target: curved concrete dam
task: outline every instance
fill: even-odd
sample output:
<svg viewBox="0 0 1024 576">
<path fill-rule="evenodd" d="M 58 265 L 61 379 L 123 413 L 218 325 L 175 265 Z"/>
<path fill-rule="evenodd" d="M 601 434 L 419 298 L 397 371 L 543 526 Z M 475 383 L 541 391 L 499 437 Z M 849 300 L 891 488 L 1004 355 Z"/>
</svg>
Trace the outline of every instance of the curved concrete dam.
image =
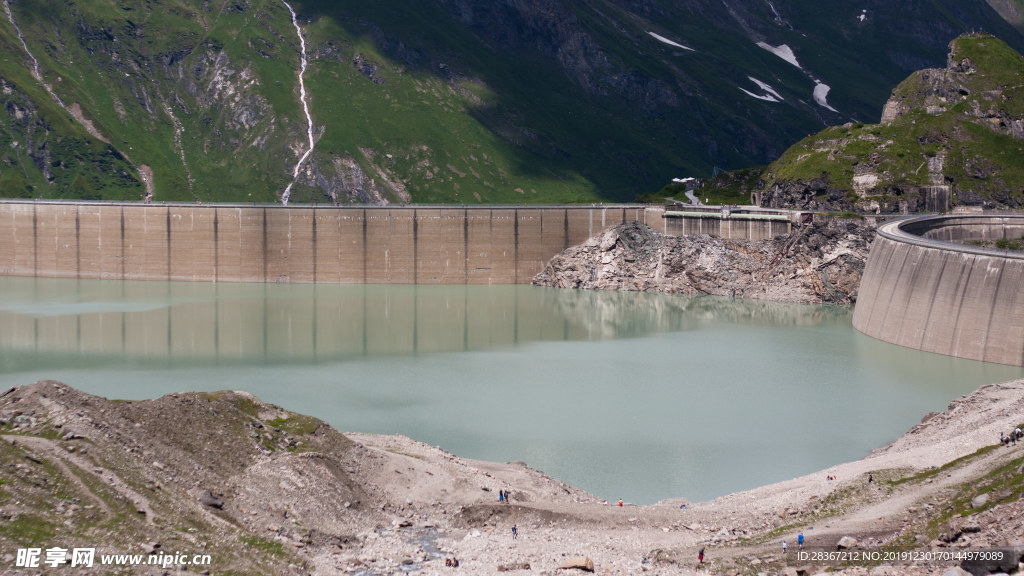
<svg viewBox="0 0 1024 576">
<path fill-rule="evenodd" d="M 1024 233 L 1024 215 L 1013 215 L 959 215 L 918 217 L 893 221 L 880 225 L 866 265 L 853 318 L 853 326 L 863 333 L 884 341 L 920 350 L 964 358 L 1024 367 L 1024 253 L 967 245 L 961 242 L 1021 238 Z"/>
</svg>

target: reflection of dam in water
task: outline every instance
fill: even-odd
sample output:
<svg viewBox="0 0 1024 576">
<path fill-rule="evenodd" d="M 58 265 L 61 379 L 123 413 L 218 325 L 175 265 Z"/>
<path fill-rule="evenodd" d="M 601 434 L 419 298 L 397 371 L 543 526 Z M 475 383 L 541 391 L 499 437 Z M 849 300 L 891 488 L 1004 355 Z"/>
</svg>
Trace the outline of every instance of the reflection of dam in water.
<svg viewBox="0 0 1024 576">
<path fill-rule="evenodd" d="M 703 322 L 728 318 L 744 324 L 797 325 L 847 321 L 849 310 L 696 296 L 639 293 L 566 291 L 525 286 L 462 287 L 353 285 L 347 286 L 128 282 L 16 278 L 0 278 L 0 292 L 6 295 L 0 307 L 0 354 L 36 353 L 156 359 L 173 357 L 226 362 L 277 358 L 292 361 L 331 360 L 368 355 L 466 351 L 508 347 L 536 341 L 587 341 L 634 337 L 699 328 Z"/>
<path fill-rule="evenodd" d="M 184 391 L 244 390 L 288 409 L 325 419 L 339 430 L 406 435 L 465 457 L 494 461 L 524 461 L 554 477 L 606 497 L 649 503 L 671 496 L 702 500 L 855 459 L 901 435 L 923 415 L 984 384 L 1020 377 L 1021 369 L 922 353 L 857 334 L 850 325 L 848 308 L 781 304 L 682 295 L 562 290 L 527 286 L 289 285 L 134 282 L 0 277 L 0 389 L 51 377 L 89 393 L 130 400 Z M 735 423 L 758 434 L 722 434 L 723 423 Z"/>
</svg>

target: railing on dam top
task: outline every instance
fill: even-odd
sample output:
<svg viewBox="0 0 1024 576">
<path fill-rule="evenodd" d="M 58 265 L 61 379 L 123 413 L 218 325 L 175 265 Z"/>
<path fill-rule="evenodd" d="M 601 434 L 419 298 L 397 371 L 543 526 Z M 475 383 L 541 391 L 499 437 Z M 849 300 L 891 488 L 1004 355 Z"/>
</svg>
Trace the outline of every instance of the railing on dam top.
<svg viewBox="0 0 1024 576">
<path fill-rule="evenodd" d="M 730 239 L 753 240 L 757 241 L 770 239 L 782 234 L 789 234 L 795 226 L 810 222 L 813 216 L 809 213 L 789 210 L 763 208 L 755 206 L 713 205 L 676 203 L 668 206 L 663 216 L 665 223 L 665 233 L 669 235 L 684 236 L 701 234 Z"/>
<path fill-rule="evenodd" d="M 1024 252 L 978 245 L 966 244 L 962 241 L 948 240 L 927 237 L 921 234 L 933 233 L 944 228 L 977 228 L 991 231 L 996 225 L 1002 233 L 997 236 L 1006 239 L 1006 230 L 1018 230 L 1017 239 L 1024 233 L 1024 213 L 1001 215 L 984 214 L 974 215 L 935 215 L 913 216 L 897 218 L 878 226 L 876 234 L 891 240 L 908 243 L 923 247 L 972 254 L 994 256 L 1011 259 L 1024 260 Z M 992 240 L 992 233 L 978 235 L 981 239 Z"/>
<path fill-rule="evenodd" d="M 640 203 L 540 204 L 433 204 L 407 203 L 374 205 L 370 204 L 312 203 L 308 204 L 292 203 L 285 205 L 278 203 L 252 202 L 165 202 L 121 201 L 0 198 L 0 204 L 25 204 L 78 206 L 124 206 L 173 207 L 254 208 L 307 209 L 348 209 L 371 210 L 424 209 L 492 210 L 499 209 L 577 209 L 581 210 L 602 209 L 649 209 L 653 207 L 662 208 L 661 204 Z"/>
</svg>

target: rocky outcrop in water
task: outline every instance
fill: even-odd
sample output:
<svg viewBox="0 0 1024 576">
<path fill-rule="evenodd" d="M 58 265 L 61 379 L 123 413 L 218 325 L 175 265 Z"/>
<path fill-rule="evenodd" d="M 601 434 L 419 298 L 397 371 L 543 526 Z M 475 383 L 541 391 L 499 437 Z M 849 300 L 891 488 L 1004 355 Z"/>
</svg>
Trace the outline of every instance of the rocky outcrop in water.
<svg viewBox="0 0 1024 576">
<path fill-rule="evenodd" d="M 533 281 L 535 285 L 565 288 L 646 291 L 716 295 L 789 302 L 851 304 L 855 301 L 875 226 L 866 222 L 837 220 L 829 223 L 814 223 L 764 242 L 726 239 L 704 235 L 675 237 L 665 236 L 640 223 L 623 224 L 556 255 Z"/>
</svg>

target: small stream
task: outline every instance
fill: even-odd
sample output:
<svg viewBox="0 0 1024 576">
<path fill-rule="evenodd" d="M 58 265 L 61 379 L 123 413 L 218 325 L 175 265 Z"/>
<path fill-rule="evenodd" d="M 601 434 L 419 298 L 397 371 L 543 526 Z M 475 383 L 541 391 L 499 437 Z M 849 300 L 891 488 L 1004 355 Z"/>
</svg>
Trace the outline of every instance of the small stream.
<svg viewBox="0 0 1024 576">
<path fill-rule="evenodd" d="M 9 4 L 8 0 L 3 0 L 3 4 L 6 15 L 14 30 L 25 52 L 31 60 L 32 64 L 32 76 L 46 89 L 49 94 L 60 106 L 66 110 L 66 107 L 62 100 L 54 93 L 51 86 L 45 82 L 40 71 L 38 60 L 30 50 L 24 38 L 20 28 L 16 22 Z"/>
<path fill-rule="evenodd" d="M 434 528 L 423 528 L 414 531 L 411 538 L 426 555 L 426 559 L 399 564 L 398 569 L 401 573 L 406 574 L 415 572 L 425 568 L 428 563 L 442 559 L 444 555 L 435 543 L 439 535 Z M 388 576 L 394 573 L 391 567 L 378 567 L 359 570 L 352 573 L 356 576 Z"/>
<path fill-rule="evenodd" d="M 300 97 L 307 123 L 308 148 L 295 165 L 293 172 L 292 182 L 287 186 L 282 195 L 282 204 L 287 205 L 290 197 L 291 188 L 298 178 L 300 169 L 313 151 L 315 144 L 313 132 L 314 128 L 312 118 L 309 109 L 304 81 L 304 77 L 307 67 L 307 57 L 305 41 L 294 10 L 286 0 L 281 0 L 287 8 L 291 16 L 292 23 L 296 30 L 300 43 L 300 69 L 299 73 Z"/>
</svg>

